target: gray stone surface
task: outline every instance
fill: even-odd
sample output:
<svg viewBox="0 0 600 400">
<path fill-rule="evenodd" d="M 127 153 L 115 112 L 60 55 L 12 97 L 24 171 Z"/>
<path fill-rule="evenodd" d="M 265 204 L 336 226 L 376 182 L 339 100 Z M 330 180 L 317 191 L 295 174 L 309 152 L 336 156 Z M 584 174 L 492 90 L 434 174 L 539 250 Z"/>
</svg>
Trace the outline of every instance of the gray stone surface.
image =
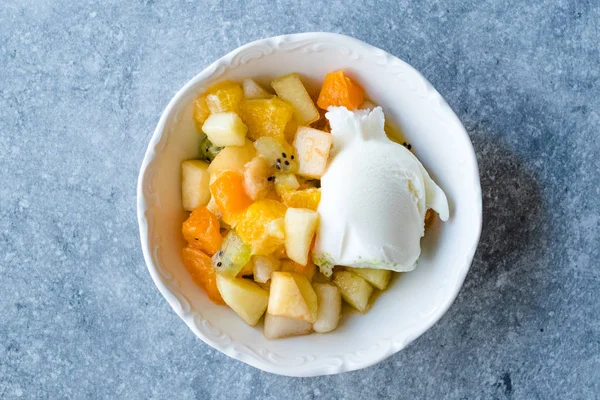
<svg viewBox="0 0 600 400">
<path fill-rule="evenodd" d="M 390 1 L 385 3 L 357 0 L 316 5 L 311 1 L 186 1 L 0 0 L 0 399 L 26 398 L 325 399 L 409 398 L 588 399 L 600 397 L 600 214 L 599 210 L 600 164 L 600 2 L 589 0 Z M 248 41 L 278 34 L 317 30 L 347 33 L 387 50 L 414 65 L 436 86 L 466 125 L 478 152 L 484 196 L 484 231 L 476 259 L 458 299 L 440 323 L 399 354 L 367 370 L 328 377 L 293 379 L 267 374 L 222 355 L 195 338 L 154 287 L 141 256 L 135 212 L 137 172 L 152 131 L 164 106 L 181 86 L 214 59 Z"/>
</svg>

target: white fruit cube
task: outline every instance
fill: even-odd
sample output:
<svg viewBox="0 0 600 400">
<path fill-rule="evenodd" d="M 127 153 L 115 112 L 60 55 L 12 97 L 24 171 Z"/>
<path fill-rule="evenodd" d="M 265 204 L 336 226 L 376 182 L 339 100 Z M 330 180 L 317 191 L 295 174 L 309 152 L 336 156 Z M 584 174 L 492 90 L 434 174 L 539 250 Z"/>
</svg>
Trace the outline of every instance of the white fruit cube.
<svg viewBox="0 0 600 400">
<path fill-rule="evenodd" d="M 270 280 L 272 273 L 280 268 L 280 261 L 276 258 L 272 256 L 253 256 L 253 276 L 255 281 L 259 283 L 265 283 Z"/>
<path fill-rule="evenodd" d="M 373 290 L 372 286 L 362 277 L 350 271 L 336 271 L 333 276 L 333 283 L 340 289 L 343 299 L 349 304 L 360 312 L 363 313 L 367 311 L 370 297 L 371 297 Z"/>
<path fill-rule="evenodd" d="M 265 317 L 264 328 L 264 336 L 269 340 L 273 339 L 304 335 L 311 333 L 312 327 L 310 323 L 302 320 L 279 316 L 275 316 L 267 313 Z"/>
<path fill-rule="evenodd" d="M 387 287 L 391 278 L 392 272 L 389 270 L 378 269 L 368 268 L 346 268 L 350 271 L 355 273 L 362 277 L 375 287 L 380 290 L 385 290 Z"/>
<path fill-rule="evenodd" d="M 271 283 L 268 309 L 268 313 L 272 315 L 288 317 L 288 318 L 301 319 L 310 323 L 314 323 L 317 320 L 318 310 L 317 296 L 310 282 L 306 276 L 295 273 L 276 271 L 271 274 Z"/>
<path fill-rule="evenodd" d="M 267 307 L 269 299 L 269 292 L 260 287 L 248 279 L 240 278 L 227 278 L 218 274 L 216 275 L 217 283 L 217 287 L 225 303 L 235 311 L 248 325 L 254 326 L 260 319 Z"/>
<path fill-rule="evenodd" d="M 341 297 L 339 289 L 335 286 L 328 284 L 314 283 L 313 286 L 317 295 L 318 305 L 318 314 L 316 322 L 313 324 L 313 328 L 316 332 L 323 333 L 330 332 L 336 328 L 338 324 L 341 312 Z"/>
<path fill-rule="evenodd" d="M 281 77 L 273 81 L 271 85 L 274 89 L 279 97 L 291 104 L 294 108 L 294 116 L 299 125 L 308 125 L 316 121 L 320 118 L 319 112 L 297 73 L 293 73 Z"/>
<path fill-rule="evenodd" d="M 303 266 L 307 265 L 308 259 L 308 255 L 310 248 L 318 223 L 318 213 L 312 210 L 297 208 L 288 208 L 285 217 L 285 248 L 288 258 Z"/>
<path fill-rule="evenodd" d="M 332 143 L 332 134 L 315 129 L 302 126 L 298 128 L 294 142 L 294 146 L 296 150 L 299 164 L 298 174 L 309 178 L 320 179 L 324 173 L 326 168 L 330 150 Z"/>
<path fill-rule="evenodd" d="M 243 80 L 242 85 L 245 99 L 259 99 L 271 97 L 271 95 L 265 90 L 255 81 L 248 78 Z"/>
<path fill-rule="evenodd" d="M 182 162 L 181 166 L 182 176 L 182 200 L 183 208 L 188 211 L 193 211 L 196 207 L 205 206 L 209 203 L 211 196 L 209 188 L 210 180 L 210 174 L 208 170 L 209 164 L 203 161 L 197 160 L 188 160 Z"/>
<path fill-rule="evenodd" d="M 222 113 L 211 114 L 204 123 L 202 127 L 203 132 L 207 135 L 209 139 L 214 145 L 219 147 L 232 146 L 244 146 L 246 134 L 248 129 L 240 117 L 234 112 L 224 112 Z"/>
</svg>

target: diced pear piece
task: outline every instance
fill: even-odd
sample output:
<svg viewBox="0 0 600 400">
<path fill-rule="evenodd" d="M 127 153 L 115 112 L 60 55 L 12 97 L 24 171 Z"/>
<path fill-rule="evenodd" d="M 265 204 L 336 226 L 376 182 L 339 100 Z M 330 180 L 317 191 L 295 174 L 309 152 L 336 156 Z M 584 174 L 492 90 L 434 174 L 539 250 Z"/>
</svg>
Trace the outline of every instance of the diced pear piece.
<svg viewBox="0 0 600 400">
<path fill-rule="evenodd" d="M 275 271 L 279 270 L 280 266 L 280 261 L 276 258 L 272 256 L 253 256 L 253 272 L 254 280 L 259 283 L 265 283 L 271 278 L 271 274 Z"/>
<path fill-rule="evenodd" d="M 380 290 L 385 290 L 387 287 L 391 278 L 392 272 L 389 270 L 378 269 L 368 268 L 347 268 L 347 270 L 359 275 L 369 282 L 373 286 Z"/>
<path fill-rule="evenodd" d="M 312 210 L 297 208 L 288 208 L 285 217 L 285 229 L 286 233 L 285 242 L 285 247 L 288 258 L 302 265 L 307 265 L 308 259 L 308 255 L 313 238 L 317 227 L 318 219 L 318 213 Z"/>
<path fill-rule="evenodd" d="M 264 335 L 268 340 L 296 336 L 305 335 L 311 333 L 312 327 L 309 322 L 302 320 L 279 316 L 275 316 L 267 313 L 265 317 L 264 328 Z"/>
<path fill-rule="evenodd" d="M 195 160 L 187 160 L 182 162 L 181 166 L 182 176 L 182 200 L 183 208 L 188 211 L 192 211 L 198 207 L 207 205 L 211 198 L 209 186 L 210 182 L 210 173 L 208 172 L 209 164 L 203 161 Z"/>
<path fill-rule="evenodd" d="M 294 142 L 294 146 L 297 153 L 299 166 L 297 174 L 315 179 L 320 179 L 324 173 L 326 168 L 330 150 L 332 143 L 332 135 L 328 133 L 301 125 L 298 129 Z"/>
<path fill-rule="evenodd" d="M 216 179 L 221 172 L 230 171 L 237 172 L 243 174 L 245 169 L 245 165 L 253 159 L 256 155 L 256 151 L 253 144 L 250 140 L 246 139 L 242 146 L 230 146 L 223 148 L 210 164 L 208 168 L 211 175 L 211 183 Z"/>
<path fill-rule="evenodd" d="M 271 284 L 268 311 L 269 314 L 297 319 L 301 319 L 310 323 L 314 323 L 317 319 L 318 309 L 317 296 L 310 282 L 306 276 L 295 273 L 276 271 L 271 274 Z"/>
<path fill-rule="evenodd" d="M 202 127 L 203 132 L 207 135 L 210 141 L 215 145 L 220 147 L 231 146 L 244 146 L 246 134 L 248 129 L 240 117 L 234 112 L 223 112 L 221 113 L 211 114 L 204 123 Z"/>
<path fill-rule="evenodd" d="M 360 312 L 363 313 L 367 311 L 370 297 L 371 297 L 373 290 L 372 286 L 362 277 L 350 271 L 335 271 L 333 277 L 333 283 L 340 289 L 343 299 L 349 304 Z"/>
<path fill-rule="evenodd" d="M 245 99 L 256 99 L 267 98 L 271 96 L 268 92 L 264 89 L 255 81 L 252 79 L 248 78 L 243 80 L 242 85 Z"/>
<path fill-rule="evenodd" d="M 252 281 L 242 278 L 227 278 L 217 274 L 217 287 L 226 304 L 232 308 L 248 325 L 254 326 L 258 322 L 265 311 L 269 301 L 269 292 L 263 289 Z"/>
<path fill-rule="evenodd" d="M 318 314 L 316 322 L 313 324 L 313 328 L 316 332 L 323 333 L 329 332 L 335 329 L 338 324 L 341 312 L 341 296 L 339 290 L 335 285 L 316 283 L 312 285 L 317 295 L 318 303 Z"/>
<path fill-rule="evenodd" d="M 319 112 L 297 73 L 292 73 L 276 79 L 271 84 L 278 96 L 289 103 L 294 107 L 294 116 L 299 125 L 308 125 L 316 121 L 320 118 Z"/>
</svg>

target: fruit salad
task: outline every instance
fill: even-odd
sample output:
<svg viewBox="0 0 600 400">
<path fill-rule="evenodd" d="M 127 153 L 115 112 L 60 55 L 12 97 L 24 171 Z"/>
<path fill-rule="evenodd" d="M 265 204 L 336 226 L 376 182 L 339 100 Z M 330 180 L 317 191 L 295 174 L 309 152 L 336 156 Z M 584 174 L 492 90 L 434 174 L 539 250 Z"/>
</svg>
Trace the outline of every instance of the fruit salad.
<svg viewBox="0 0 600 400">
<path fill-rule="evenodd" d="M 242 82 L 224 81 L 213 86 L 195 99 L 193 116 L 200 145 L 196 159 L 183 161 L 181 165 L 182 205 L 190 214 L 181 228 L 187 244 L 182 250 L 182 259 L 193 280 L 215 304 L 227 306 L 252 327 L 264 319 L 264 334 L 267 339 L 328 332 L 337 328 L 343 308 L 365 313 L 372 305 L 375 292 L 386 290 L 394 274 L 414 269 L 420 254 L 420 240 L 437 212 L 443 221 L 449 217 L 446 197 L 412 153 L 410 143 L 394 143 L 389 139 L 382 109 L 366 98 L 363 88 L 342 69 L 327 74 L 318 93 L 309 92 L 296 72 L 274 79 L 268 88 L 249 78 Z"/>
</svg>

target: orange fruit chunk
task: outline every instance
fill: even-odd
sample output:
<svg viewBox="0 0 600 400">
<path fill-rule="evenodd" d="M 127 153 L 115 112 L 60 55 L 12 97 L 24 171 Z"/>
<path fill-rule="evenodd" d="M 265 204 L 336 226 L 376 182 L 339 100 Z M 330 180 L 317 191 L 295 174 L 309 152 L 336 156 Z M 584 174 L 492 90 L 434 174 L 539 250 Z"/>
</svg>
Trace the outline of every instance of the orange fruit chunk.
<svg viewBox="0 0 600 400">
<path fill-rule="evenodd" d="M 217 287 L 216 280 L 216 274 L 213 267 L 211 258 L 200 250 L 189 245 L 183 249 L 182 254 L 183 263 L 190 274 L 195 283 L 202 288 L 212 302 L 218 305 L 223 305 L 225 304 Z"/>
<path fill-rule="evenodd" d="M 364 102 L 364 92 L 362 88 L 349 78 L 346 77 L 343 70 L 339 70 L 328 74 L 326 76 L 317 101 L 317 105 L 321 108 L 326 110 L 331 106 L 344 106 L 350 110 L 355 110 Z"/>
<path fill-rule="evenodd" d="M 205 207 L 199 207 L 194 210 L 183 224 L 182 231 L 184 237 L 190 246 L 212 255 L 220 249 L 222 242 L 222 238 L 220 232 L 220 225 L 217 217 Z"/>
<path fill-rule="evenodd" d="M 232 112 L 239 112 L 240 103 L 243 98 L 243 91 L 241 87 L 238 83 L 230 81 L 224 81 L 212 86 L 206 93 L 206 103 L 211 113 Z"/>
<path fill-rule="evenodd" d="M 292 119 L 294 108 L 289 104 L 276 97 L 268 99 L 260 99 L 242 100 L 240 108 L 240 116 L 244 122 L 248 127 L 248 137 L 255 140 L 263 136 L 272 137 L 281 141 L 285 141 L 285 133 L 288 122 Z"/>
<path fill-rule="evenodd" d="M 321 191 L 317 188 L 311 188 L 307 189 L 294 191 L 284 191 L 282 194 L 282 201 L 287 207 L 296 208 L 304 208 L 312 210 L 317 211 L 321 196 Z"/>
<path fill-rule="evenodd" d="M 244 187 L 244 179 L 242 173 L 231 171 L 225 171 L 218 176 L 210 186 L 210 190 L 217 206 L 223 217 L 224 222 L 234 227 L 241 214 L 252 204 L 252 200 L 246 193 Z"/>
<path fill-rule="evenodd" d="M 282 229 L 282 220 L 285 216 L 287 207 L 278 201 L 269 199 L 263 199 L 255 202 L 248 208 L 236 226 L 236 230 L 240 237 L 247 243 L 251 245 L 253 255 L 269 255 L 279 248 L 284 243 L 285 237 L 285 233 Z"/>
<path fill-rule="evenodd" d="M 205 94 L 201 94 L 195 99 L 194 104 L 193 117 L 196 123 L 196 126 L 199 132 L 200 131 L 204 123 L 209 116 L 210 115 L 210 111 L 208 107 Z"/>
</svg>

